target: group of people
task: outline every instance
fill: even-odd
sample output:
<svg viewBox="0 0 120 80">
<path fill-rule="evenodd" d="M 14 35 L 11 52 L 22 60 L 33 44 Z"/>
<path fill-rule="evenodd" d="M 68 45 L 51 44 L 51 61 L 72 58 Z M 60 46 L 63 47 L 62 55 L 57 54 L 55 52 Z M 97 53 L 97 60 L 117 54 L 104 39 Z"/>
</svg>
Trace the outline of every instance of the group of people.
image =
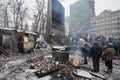
<svg viewBox="0 0 120 80">
<path fill-rule="evenodd" d="M 112 62 L 116 53 L 115 46 L 114 47 L 114 42 L 108 42 L 104 51 L 103 50 L 103 46 L 101 46 L 99 45 L 99 41 L 96 40 L 96 42 L 95 40 L 91 46 L 90 43 L 84 40 L 80 39 L 80 49 L 82 53 L 84 60 L 84 64 L 88 64 L 87 58 L 89 55 L 89 58 L 92 58 L 93 66 L 93 71 L 95 72 L 99 72 L 100 69 L 99 68 L 100 59 L 103 58 L 104 58 L 105 64 L 106 68 L 107 66 L 107 70 L 104 71 L 108 73 L 112 73 L 112 71 L 113 66 Z"/>
<path fill-rule="evenodd" d="M 87 57 L 92 58 L 93 66 L 94 69 L 92 70 L 95 72 L 99 72 L 100 69 L 99 68 L 100 59 L 103 58 L 104 58 L 105 64 L 106 67 L 107 65 L 107 69 L 106 72 L 108 73 L 112 73 L 112 70 L 113 66 L 112 62 L 114 58 L 114 56 L 118 56 L 120 51 L 120 41 L 117 40 L 117 39 L 105 41 L 108 43 L 102 43 L 102 41 L 98 40 L 93 41 L 92 44 L 84 39 L 82 38 L 80 38 L 79 41 L 80 45 L 80 49 L 82 53 L 83 59 L 84 57 L 84 63 L 82 64 L 88 64 L 88 62 Z M 39 37 L 36 41 L 35 45 L 37 45 L 38 41 L 43 47 L 47 47 L 50 45 L 42 38 L 44 37 L 39 36 Z M 23 53 L 23 46 L 22 48 L 20 47 L 24 45 L 22 44 L 23 40 L 22 37 L 20 37 L 18 38 L 19 44 L 18 42 L 19 48 L 19 52 L 22 53 Z M 104 50 L 103 47 L 105 44 L 106 46 L 106 47 Z M 62 41 L 62 45 L 64 42 L 65 41 Z"/>
</svg>

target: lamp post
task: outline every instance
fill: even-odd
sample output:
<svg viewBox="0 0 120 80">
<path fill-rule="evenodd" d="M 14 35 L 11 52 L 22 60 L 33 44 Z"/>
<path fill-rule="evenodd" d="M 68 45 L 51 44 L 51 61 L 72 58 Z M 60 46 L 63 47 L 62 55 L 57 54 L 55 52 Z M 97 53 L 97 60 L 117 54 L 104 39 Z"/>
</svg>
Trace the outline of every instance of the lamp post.
<svg viewBox="0 0 120 80">
<path fill-rule="evenodd" d="M 55 34 L 53 32 L 52 37 L 52 45 L 54 45 L 54 40 Z"/>
<path fill-rule="evenodd" d="M 35 24 L 34 32 L 37 32 L 37 24 L 35 23 L 37 23 L 36 19 L 36 15 L 33 15 Z"/>
</svg>

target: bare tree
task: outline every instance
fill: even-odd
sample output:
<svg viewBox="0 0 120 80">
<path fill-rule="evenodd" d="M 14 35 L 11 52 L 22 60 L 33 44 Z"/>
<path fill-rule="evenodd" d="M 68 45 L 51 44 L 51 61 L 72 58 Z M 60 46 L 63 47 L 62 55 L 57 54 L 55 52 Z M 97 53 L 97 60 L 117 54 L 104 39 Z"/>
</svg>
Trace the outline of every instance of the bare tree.
<svg viewBox="0 0 120 80">
<path fill-rule="evenodd" d="M 31 26 L 32 27 L 31 30 L 33 33 L 35 29 L 35 23 L 33 22 Z"/>
<path fill-rule="evenodd" d="M 4 0 L 0 5 L 0 10 L 1 14 L 0 12 L 0 18 L 1 26 L 3 26 L 5 28 L 9 26 L 8 23 L 9 25 L 9 13 L 8 8 L 10 4 L 11 3 L 7 0 Z"/>
<path fill-rule="evenodd" d="M 15 49 L 16 50 L 18 43 L 17 44 L 18 37 L 16 33 L 17 28 L 18 29 L 23 29 L 23 23 L 27 13 L 25 12 L 27 12 L 27 8 L 25 8 L 24 4 L 24 0 L 9 0 L 10 2 L 10 6 L 11 14 L 13 14 L 12 17 L 14 25 L 16 30 L 15 31 L 11 33 L 12 38 L 11 36 L 12 39 L 12 43 L 13 47 L 12 45 L 13 49 Z"/>
<path fill-rule="evenodd" d="M 27 13 L 27 8 L 26 8 L 22 11 L 20 11 L 20 21 L 21 31 L 23 28 L 23 22 L 27 14 L 26 11 Z M 26 27 L 26 26 L 25 25 L 25 27 Z M 27 25 L 27 27 L 28 27 L 28 26 Z"/>
<path fill-rule="evenodd" d="M 23 21 L 25 17 L 27 9 L 28 8 L 24 8 L 23 6 L 24 2 L 24 0 L 13 0 L 13 2 L 11 2 L 11 10 L 13 14 L 14 22 L 15 28 L 18 29 L 19 29 L 19 24 L 21 26 L 20 29 L 24 28 L 23 27 Z"/>
<path fill-rule="evenodd" d="M 25 24 L 25 31 L 28 31 L 29 29 L 27 21 Z"/>
<path fill-rule="evenodd" d="M 35 23 L 35 27 L 34 32 L 39 32 L 38 29 L 40 28 L 40 24 L 44 21 L 42 21 L 44 14 L 43 12 L 45 4 L 45 0 L 36 0 L 37 8 L 37 13 L 38 14 L 34 15 Z"/>
<path fill-rule="evenodd" d="M 10 4 L 8 1 L 6 5 L 5 4 L 4 15 L 4 28 L 9 26 L 9 18 L 8 7 Z"/>
<path fill-rule="evenodd" d="M 46 20 L 47 22 L 46 18 L 47 20 L 47 15 L 45 14 L 43 14 L 41 18 L 40 31 L 40 33 L 44 33 L 44 32 L 46 28 L 45 29 L 46 25 Z"/>
<path fill-rule="evenodd" d="M 0 13 L 1 11 L 0 16 L 0 26 L 4 25 L 3 24 L 3 12 L 2 8 L 3 4 L 0 4 Z"/>
</svg>

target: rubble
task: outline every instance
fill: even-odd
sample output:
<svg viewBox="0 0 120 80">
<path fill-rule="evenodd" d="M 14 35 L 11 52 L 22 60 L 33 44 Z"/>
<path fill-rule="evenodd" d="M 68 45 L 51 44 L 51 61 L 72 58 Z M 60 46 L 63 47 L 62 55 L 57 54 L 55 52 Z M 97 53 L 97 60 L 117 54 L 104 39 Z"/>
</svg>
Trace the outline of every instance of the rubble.
<svg viewBox="0 0 120 80">
<path fill-rule="evenodd" d="M 30 54 L 18 55 L 18 53 L 13 54 L 15 55 L 10 55 L 9 57 L 3 56 L 0 57 L 0 80 L 89 80 L 79 76 L 77 76 L 73 74 L 73 69 L 76 69 L 76 68 L 72 66 L 71 61 L 72 60 L 71 57 L 70 58 L 68 63 L 64 64 L 60 64 L 60 63 L 55 61 L 52 57 L 52 54 L 48 52 L 46 52 L 48 51 L 44 49 L 38 54 L 33 54 L 35 53 Z M 104 79 L 111 80 L 120 80 L 120 75 L 119 77 L 120 69 L 120 60 L 116 59 L 114 60 L 113 61 L 113 72 L 112 74 L 108 74 L 104 72 L 105 67 L 106 68 L 104 64 L 104 61 L 101 60 L 100 63 L 100 72 L 98 73 L 94 73 L 94 74 L 98 75 L 96 76 L 92 74 L 92 79 L 90 80 L 104 80 L 98 77 L 100 77 L 101 76 L 106 78 Z M 78 68 L 77 69 L 84 70 L 84 71 L 91 72 L 92 68 L 92 60 L 89 60 L 89 63 L 86 65 L 82 65 Z M 36 73 L 42 72 L 42 75 L 43 76 L 36 76 Z M 73 53 L 70 53 L 69 56 L 72 56 L 73 56 Z M 44 73 L 46 74 L 43 75 L 43 73 Z M 60 67 L 61 66 L 63 67 Z"/>
</svg>

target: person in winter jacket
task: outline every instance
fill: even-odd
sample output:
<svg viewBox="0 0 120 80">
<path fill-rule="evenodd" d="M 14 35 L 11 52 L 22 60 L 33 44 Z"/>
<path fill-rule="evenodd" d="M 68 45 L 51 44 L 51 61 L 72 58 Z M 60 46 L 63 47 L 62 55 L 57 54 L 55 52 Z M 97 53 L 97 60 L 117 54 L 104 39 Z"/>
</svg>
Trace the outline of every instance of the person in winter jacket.
<svg viewBox="0 0 120 80">
<path fill-rule="evenodd" d="M 114 57 L 115 49 L 114 51 L 113 43 L 108 43 L 108 45 L 107 49 L 106 49 L 104 54 L 102 55 L 105 56 L 105 66 L 107 66 L 107 71 L 105 72 L 110 73 L 112 73 L 112 70 L 113 66 L 112 61 Z"/>
<path fill-rule="evenodd" d="M 94 70 L 92 71 L 96 72 L 99 72 L 99 62 L 102 55 L 102 48 L 103 47 L 99 46 L 98 42 L 94 42 L 93 45 L 90 50 L 89 57 L 92 57 L 93 62 L 93 66 Z"/>
<path fill-rule="evenodd" d="M 20 54 L 23 54 L 24 52 L 24 45 L 23 44 L 24 40 L 22 36 L 19 36 L 18 39 L 18 50 Z"/>
<path fill-rule="evenodd" d="M 90 43 L 84 40 L 82 41 L 81 39 L 80 47 L 82 54 L 82 55 L 84 59 L 84 63 L 82 64 L 88 64 L 88 59 L 87 61 L 88 54 L 90 50 L 91 45 L 90 44 Z"/>
<path fill-rule="evenodd" d="M 118 39 L 115 39 L 113 42 L 113 46 L 115 50 L 115 56 L 118 56 L 119 54 L 119 44 L 120 44 Z"/>
</svg>

